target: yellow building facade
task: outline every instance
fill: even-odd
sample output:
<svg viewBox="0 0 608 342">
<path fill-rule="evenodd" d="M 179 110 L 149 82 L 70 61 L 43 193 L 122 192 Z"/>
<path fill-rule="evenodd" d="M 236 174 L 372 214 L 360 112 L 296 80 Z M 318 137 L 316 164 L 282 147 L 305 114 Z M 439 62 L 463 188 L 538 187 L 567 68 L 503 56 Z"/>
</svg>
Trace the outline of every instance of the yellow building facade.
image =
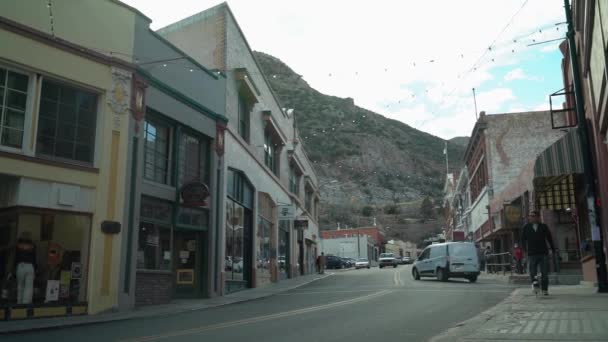
<svg viewBox="0 0 608 342">
<path fill-rule="evenodd" d="M 55 0 L 50 7 L 45 1 L 0 1 L 0 188 L 0 320 L 102 312 L 117 307 L 121 251 L 125 225 L 126 208 L 125 201 L 129 119 L 132 110 L 133 36 L 136 11 L 116 1 L 79 1 Z"/>
</svg>

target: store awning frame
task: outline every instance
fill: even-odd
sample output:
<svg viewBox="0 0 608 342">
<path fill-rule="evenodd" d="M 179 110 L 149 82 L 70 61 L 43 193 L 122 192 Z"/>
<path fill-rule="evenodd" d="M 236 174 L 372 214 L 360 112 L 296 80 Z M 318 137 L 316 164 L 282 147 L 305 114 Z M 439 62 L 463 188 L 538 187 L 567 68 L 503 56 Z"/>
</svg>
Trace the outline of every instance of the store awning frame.
<svg viewBox="0 0 608 342">
<path fill-rule="evenodd" d="M 584 174 L 584 166 L 582 150 L 582 146 L 578 129 L 571 129 L 568 133 L 561 138 L 542 152 L 538 156 L 535 162 L 534 171 L 534 183 L 535 187 L 541 187 L 544 185 L 557 183 L 567 175 L 580 174 Z"/>
</svg>

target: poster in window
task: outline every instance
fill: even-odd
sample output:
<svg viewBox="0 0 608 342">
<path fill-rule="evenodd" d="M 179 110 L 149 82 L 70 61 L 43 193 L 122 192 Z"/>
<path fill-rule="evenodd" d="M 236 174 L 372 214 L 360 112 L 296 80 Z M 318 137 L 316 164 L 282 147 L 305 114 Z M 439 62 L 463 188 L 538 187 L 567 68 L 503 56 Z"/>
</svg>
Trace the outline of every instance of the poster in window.
<svg viewBox="0 0 608 342">
<path fill-rule="evenodd" d="M 69 292 L 71 276 L 71 272 L 69 271 L 61 271 L 60 276 L 60 280 L 59 297 L 63 299 L 64 298 L 68 298 L 69 296 Z"/>
<path fill-rule="evenodd" d="M 82 266 L 80 262 L 72 262 L 71 267 L 71 278 L 74 279 L 81 279 L 82 273 Z"/>
<path fill-rule="evenodd" d="M 57 301 L 59 297 L 60 280 L 48 280 L 47 283 L 46 291 L 45 302 L 48 302 Z"/>
<path fill-rule="evenodd" d="M 178 269 L 177 272 L 177 279 L 176 283 L 178 284 L 185 285 L 189 285 L 194 284 L 194 270 L 192 269 Z"/>
<path fill-rule="evenodd" d="M 196 250 L 196 240 L 188 240 L 187 245 L 187 250 L 193 252 Z"/>
</svg>

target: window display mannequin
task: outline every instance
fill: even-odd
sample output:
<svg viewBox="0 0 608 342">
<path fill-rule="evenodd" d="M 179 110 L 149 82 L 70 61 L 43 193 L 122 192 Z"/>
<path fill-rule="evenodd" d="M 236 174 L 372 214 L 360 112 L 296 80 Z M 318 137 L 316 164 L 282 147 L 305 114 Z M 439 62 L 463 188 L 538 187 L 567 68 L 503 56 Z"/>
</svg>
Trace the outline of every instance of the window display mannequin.
<svg viewBox="0 0 608 342">
<path fill-rule="evenodd" d="M 15 259 L 17 279 L 18 291 L 17 304 L 31 304 L 33 295 L 33 286 L 35 274 L 36 262 L 36 247 L 31 238 L 31 232 L 22 232 L 17 241 Z"/>
</svg>

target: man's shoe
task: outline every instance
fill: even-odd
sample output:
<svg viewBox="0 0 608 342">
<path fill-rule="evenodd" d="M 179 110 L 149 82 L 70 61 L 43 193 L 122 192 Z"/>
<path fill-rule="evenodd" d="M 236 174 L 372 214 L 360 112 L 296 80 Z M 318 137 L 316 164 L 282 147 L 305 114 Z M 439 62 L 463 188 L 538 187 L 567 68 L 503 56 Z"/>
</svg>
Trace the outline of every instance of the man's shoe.
<svg viewBox="0 0 608 342">
<path fill-rule="evenodd" d="M 548 296 L 549 295 L 548 290 L 543 290 L 543 294 L 544 296 Z"/>
</svg>

